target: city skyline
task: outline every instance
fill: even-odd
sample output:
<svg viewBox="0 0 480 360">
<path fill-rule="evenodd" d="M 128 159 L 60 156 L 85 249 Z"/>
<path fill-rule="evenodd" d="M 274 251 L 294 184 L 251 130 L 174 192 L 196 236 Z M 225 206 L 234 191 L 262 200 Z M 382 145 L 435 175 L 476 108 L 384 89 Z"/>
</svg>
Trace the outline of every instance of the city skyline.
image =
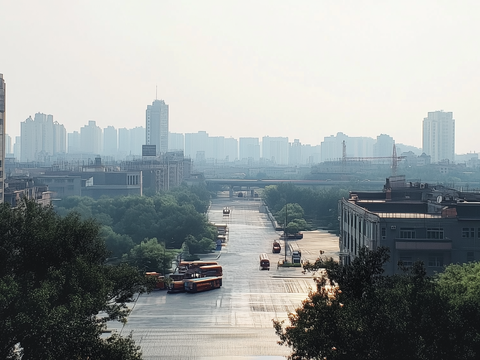
<svg viewBox="0 0 480 360">
<path fill-rule="evenodd" d="M 422 154 L 423 149 L 396 142 L 394 138 L 386 134 L 380 134 L 376 137 L 351 137 L 341 132 L 324 138 L 320 145 L 305 144 L 299 139 L 290 139 L 286 137 L 271 137 L 267 135 L 260 138 L 249 137 L 229 138 L 222 136 L 212 136 L 204 131 L 193 133 L 168 133 L 168 146 L 158 155 L 180 150 L 188 157 L 198 162 L 217 161 L 224 163 L 235 161 L 254 163 L 260 160 L 279 165 L 311 165 L 327 161 L 338 161 L 345 156 L 349 159 L 387 159 L 392 157 L 395 144 L 397 155 L 410 158 L 423 156 L 421 162 L 436 163 L 447 161 L 457 163 L 464 163 L 477 158 L 479 153 L 453 154 L 454 144 L 451 140 L 455 130 L 452 112 L 428 112 L 428 117 L 424 119 L 423 137 L 430 143 L 431 134 L 440 134 L 432 143 L 441 145 L 433 147 L 439 152 Z M 22 125 L 22 136 L 16 138 L 13 156 L 22 162 L 45 162 L 69 159 L 95 155 L 107 158 L 109 162 L 140 157 L 145 144 L 147 131 L 142 126 L 130 129 L 122 128 L 118 129 L 110 125 L 103 129 L 96 125 L 96 121 L 90 121 L 78 131 L 67 134 L 63 125 L 53 120 L 53 114 L 36 113 L 34 121 L 30 116 Z M 443 120 L 453 123 L 440 132 L 440 127 L 425 126 L 427 119 L 436 122 Z M 443 150 L 441 143 L 447 139 L 450 132 L 449 147 Z M 7 151 L 8 156 L 12 157 L 11 152 Z M 7 143 L 11 138 L 7 135 Z M 430 132 L 425 130 L 432 128 Z M 11 146 L 6 147 L 11 150 Z"/>
<path fill-rule="evenodd" d="M 146 99 L 155 98 L 155 90 L 170 106 L 170 131 L 176 133 L 193 133 L 204 130 L 213 136 L 237 137 L 287 136 L 309 144 L 319 144 L 324 137 L 341 132 L 357 137 L 389 133 L 397 142 L 422 147 L 421 123 L 427 111 L 446 110 L 455 112 L 457 153 L 480 152 L 480 147 L 474 135 L 480 131 L 480 124 L 476 119 L 480 106 L 475 97 L 480 79 L 478 68 L 480 53 L 476 46 L 480 25 L 474 16 L 480 9 L 480 4 L 469 0 L 459 3 L 439 3 L 435 1 L 369 4 L 355 2 L 329 3 L 307 0 L 299 4 L 289 1 L 211 1 L 203 3 L 183 1 L 134 3 L 120 0 L 114 3 L 88 1 L 69 4 L 56 0 L 39 3 L 20 0 L 3 4 L 0 31 L 2 54 L 0 70 L 9 81 L 8 111 L 10 120 L 6 131 L 14 138 L 20 133 L 19 124 L 28 116 L 40 111 L 51 114 L 70 131 L 78 129 L 90 119 L 103 129 L 112 123 L 118 128 L 144 126 Z M 29 27 L 23 24 L 37 22 L 41 17 L 43 26 Z M 156 14 L 162 14 L 162 21 L 158 21 Z"/>
<path fill-rule="evenodd" d="M 71 149 L 71 143 L 77 144 L 80 140 L 75 138 L 82 130 L 87 128 L 92 125 L 96 126 L 100 132 L 94 146 L 98 153 L 107 154 L 112 154 L 111 149 L 110 152 L 105 149 L 105 142 L 110 141 L 104 133 L 106 131 L 115 131 L 115 144 L 120 152 L 124 146 L 128 149 L 131 147 L 125 145 L 125 139 L 121 132 L 123 131 L 138 130 L 134 139 L 127 140 L 129 142 L 133 141 L 138 146 L 150 144 L 148 140 L 148 127 L 138 126 L 129 129 L 125 128 L 117 128 L 111 125 L 101 128 L 97 126 L 95 121 L 90 120 L 77 131 L 69 132 L 64 129 L 68 138 L 67 153 L 85 151 L 85 149 L 92 149 L 91 144 L 88 143 L 83 146 L 78 145 Z M 425 145 L 425 121 L 435 114 L 446 114 L 452 117 L 453 112 L 447 112 L 441 111 L 427 112 L 428 116 L 423 119 L 421 132 L 422 136 L 422 146 L 417 146 L 406 143 L 400 143 L 388 134 L 378 134 L 375 141 L 375 135 L 370 135 L 359 137 L 351 136 L 340 131 L 333 135 L 323 137 L 318 144 L 310 144 L 305 142 L 301 139 L 295 139 L 287 136 L 278 138 L 286 138 L 288 142 L 292 144 L 298 142 L 302 145 L 318 146 L 329 140 L 343 137 L 352 139 L 357 138 L 361 139 L 365 138 L 375 142 L 368 145 L 369 147 L 375 146 L 371 149 L 373 156 L 381 156 L 378 154 L 387 154 L 386 150 L 391 151 L 393 144 L 400 144 L 405 147 L 418 149 L 430 156 L 430 152 Z M 196 134 L 205 133 L 207 137 L 212 137 L 206 130 L 200 130 L 196 132 L 182 133 L 176 133 L 168 131 L 169 124 L 168 119 L 168 107 L 163 100 L 155 100 L 152 104 L 157 102 L 166 108 L 166 119 L 163 119 L 163 127 L 167 129 L 168 138 L 163 141 L 165 145 L 160 152 L 181 149 L 176 145 L 179 140 L 173 139 L 173 147 L 170 146 L 169 141 L 172 141 L 171 137 L 180 135 L 183 137 L 187 134 Z M 443 157 L 437 154 L 433 154 L 436 162 L 446 159 L 453 161 L 456 155 L 473 154 L 478 154 L 474 152 L 461 153 L 455 150 L 455 120 L 453 120 L 453 131 L 449 138 L 449 145 L 447 150 L 443 151 L 453 155 Z M 252 136 L 229 137 L 237 140 L 244 139 L 255 139 L 259 140 L 270 137 L 269 135 L 263 135 L 258 137 Z M 328 159 L 336 159 L 341 157 L 341 146 L 337 146 L 333 151 L 335 155 L 328 156 Z M 153 105 L 148 105 L 146 113 L 146 126 L 149 122 L 149 112 Z M 40 115 L 52 118 L 54 115 L 46 115 L 42 113 L 35 113 L 36 117 Z M 20 123 L 21 128 L 27 120 L 32 120 L 30 115 L 26 120 Z M 225 139 L 230 138 L 222 135 L 214 137 Z M 16 142 L 12 140 L 11 147 L 11 151 L 15 146 Z M 13 135 L 6 133 L 9 138 L 14 139 Z M 442 152 L 441 146 L 438 151 Z M 56 120 L 54 124 L 59 124 Z M 140 135 L 143 131 L 144 136 Z M 64 128 L 63 124 L 60 125 Z"/>
</svg>

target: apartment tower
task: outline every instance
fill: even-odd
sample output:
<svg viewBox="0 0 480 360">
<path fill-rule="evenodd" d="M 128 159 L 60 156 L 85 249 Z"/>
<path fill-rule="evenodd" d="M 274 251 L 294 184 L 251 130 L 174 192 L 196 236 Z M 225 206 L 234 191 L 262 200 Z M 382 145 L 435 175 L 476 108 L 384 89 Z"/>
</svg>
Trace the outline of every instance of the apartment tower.
<svg viewBox="0 0 480 360">
<path fill-rule="evenodd" d="M 147 105 L 146 114 L 146 145 L 156 145 L 156 149 L 157 155 L 164 154 L 168 151 L 169 118 L 169 106 L 162 100 L 156 100 L 152 102 L 152 105 Z"/>
<path fill-rule="evenodd" d="M 431 163 L 437 163 L 444 160 L 452 162 L 454 161 L 455 151 L 455 122 L 452 112 L 446 112 L 442 111 L 428 112 L 428 117 L 424 118 L 423 123 L 423 143 L 422 141 L 423 152 L 427 155 L 431 156 Z"/>
</svg>

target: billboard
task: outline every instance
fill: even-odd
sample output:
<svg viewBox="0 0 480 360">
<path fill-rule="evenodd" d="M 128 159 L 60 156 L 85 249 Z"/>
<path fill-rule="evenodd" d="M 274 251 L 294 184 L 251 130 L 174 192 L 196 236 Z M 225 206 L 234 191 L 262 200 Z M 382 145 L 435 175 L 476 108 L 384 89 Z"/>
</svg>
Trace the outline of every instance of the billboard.
<svg viewBox="0 0 480 360">
<path fill-rule="evenodd" d="M 142 145 L 142 156 L 156 156 L 156 145 Z"/>
</svg>

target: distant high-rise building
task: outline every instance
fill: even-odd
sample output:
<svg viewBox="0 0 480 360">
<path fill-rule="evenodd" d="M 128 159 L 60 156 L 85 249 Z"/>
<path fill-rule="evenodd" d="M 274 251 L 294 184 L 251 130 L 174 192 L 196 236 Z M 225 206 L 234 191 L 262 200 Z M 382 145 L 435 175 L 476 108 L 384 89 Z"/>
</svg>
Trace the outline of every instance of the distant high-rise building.
<svg viewBox="0 0 480 360">
<path fill-rule="evenodd" d="M 117 152 L 118 144 L 118 139 L 117 130 L 116 128 L 112 126 L 108 126 L 107 128 L 104 128 L 103 133 L 103 154 L 105 155 L 112 156 L 116 156 Z"/>
<path fill-rule="evenodd" d="M 21 158 L 21 138 L 20 136 L 16 136 L 15 138 L 15 142 L 13 148 L 14 157 L 18 160 Z"/>
<path fill-rule="evenodd" d="M 206 156 L 207 159 L 220 160 L 224 161 L 225 159 L 225 138 L 222 136 L 217 136 L 213 137 L 209 137 L 207 141 Z"/>
<path fill-rule="evenodd" d="M 130 130 L 129 130 L 125 128 L 121 128 L 119 129 L 118 130 L 118 157 L 122 159 L 126 157 L 127 155 L 131 155 L 130 153 L 131 149 L 130 142 Z"/>
<path fill-rule="evenodd" d="M 427 155 L 431 155 L 431 163 L 437 163 L 443 160 L 447 160 L 451 162 L 455 161 L 455 121 L 453 118 L 453 112 L 446 112 L 442 111 L 428 112 L 428 117 L 423 119 L 423 139 L 422 144 L 423 152 Z"/>
<path fill-rule="evenodd" d="M 288 149 L 289 145 L 288 141 L 288 137 L 274 137 L 264 136 L 262 139 L 262 158 L 269 161 L 273 164 L 280 165 L 288 165 Z"/>
<path fill-rule="evenodd" d="M 208 141 L 209 135 L 204 131 L 200 131 L 196 133 L 185 133 L 185 156 L 198 161 L 204 159 L 206 155 L 205 153 L 208 146 Z M 198 157 L 197 153 L 201 153 Z"/>
<path fill-rule="evenodd" d="M 66 130 L 63 124 L 59 124 L 57 121 L 53 122 L 53 153 L 54 155 L 59 154 L 65 154 L 67 149 L 66 139 L 67 140 Z"/>
<path fill-rule="evenodd" d="M 294 139 L 294 142 L 289 144 L 289 165 L 298 165 L 302 164 L 302 145 L 299 140 L 300 139 Z"/>
<path fill-rule="evenodd" d="M 240 137 L 239 140 L 239 159 L 243 162 L 247 161 L 248 162 L 258 162 L 260 158 L 260 144 L 258 138 L 248 137 Z"/>
<path fill-rule="evenodd" d="M 341 160 L 343 152 L 343 141 L 347 142 L 348 136 L 340 132 L 335 136 L 332 135 L 328 137 L 324 137 L 324 141 L 321 142 L 321 162 L 328 161 L 336 161 Z"/>
<path fill-rule="evenodd" d="M 0 203 L 3 203 L 4 199 L 4 191 L 5 169 L 5 146 L 6 124 L 6 85 L 2 74 L 0 74 Z"/>
<path fill-rule="evenodd" d="M 225 160 L 228 162 L 233 162 L 237 160 L 238 160 L 238 140 L 234 138 L 230 137 L 231 138 L 225 138 L 224 141 L 224 150 Z"/>
<path fill-rule="evenodd" d="M 33 120 L 30 115 L 25 121 L 21 123 L 21 154 L 20 161 L 25 162 L 39 161 L 40 162 L 48 161 L 49 157 L 58 154 L 64 154 L 66 151 L 66 131 L 63 125 L 53 121 L 53 116 L 41 113 L 36 113 Z"/>
<path fill-rule="evenodd" d="M 39 151 L 39 135 L 41 135 L 41 129 L 42 128 L 38 129 L 38 124 L 35 123 L 30 115 L 25 121 L 20 124 L 21 129 L 20 133 L 21 139 L 21 155 L 20 162 L 32 162 L 36 160 L 36 155 Z"/>
<path fill-rule="evenodd" d="M 374 157 L 386 157 L 393 156 L 393 147 L 395 142 L 393 138 L 391 136 L 384 134 L 380 134 L 382 135 L 378 135 L 375 143 L 373 149 L 373 153 Z"/>
<path fill-rule="evenodd" d="M 175 151 L 180 150 L 184 151 L 185 146 L 184 143 L 185 142 L 184 138 L 184 134 L 180 133 L 169 133 L 169 143 L 168 141 L 169 147 L 169 151 Z"/>
<path fill-rule="evenodd" d="M 321 161 L 340 161 L 343 157 L 343 142 L 345 142 L 346 156 L 349 157 L 372 157 L 373 155 L 375 141 L 373 138 L 365 137 L 350 137 L 339 131 L 336 136 L 325 137 L 323 142 L 321 144 Z"/>
<path fill-rule="evenodd" d="M 87 125 L 83 126 L 80 130 L 80 149 L 82 153 L 86 153 L 99 154 L 101 153 L 102 145 L 102 129 L 98 126 L 97 126 L 95 121 L 89 121 Z"/>
<path fill-rule="evenodd" d="M 5 155 L 11 154 L 12 152 L 12 139 L 10 135 L 6 134 L 5 137 Z"/>
<path fill-rule="evenodd" d="M 130 151 L 131 155 L 140 156 L 142 155 L 142 145 L 145 145 L 145 128 L 143 127 L 136 127 L 130 130 Z"/>
<path fill-rule="evenodd" d="M 68 153 L 71 154 L 79 153 L 81 152 L 80 141 L 80 133 L 77 131 L 75 131 L 71 133 L 68 133 Z"/>
<path fill-rule="evenodd" d="M 311 146 L 313 145 L 307 144 L 302 144 L 301 157 L 302 155 L 302 164 L 312 165 L 321 162 L 321 145 Z"/>
<path fill-rule="evenodd" d="M 147 106 L 146 113 L 146 145 L 156 145 L 157 155 L 164 154 L 168 151 L 169 116 L 169 106 L 162 100 L 155 100 L 152 104 Z"/>
</svg>

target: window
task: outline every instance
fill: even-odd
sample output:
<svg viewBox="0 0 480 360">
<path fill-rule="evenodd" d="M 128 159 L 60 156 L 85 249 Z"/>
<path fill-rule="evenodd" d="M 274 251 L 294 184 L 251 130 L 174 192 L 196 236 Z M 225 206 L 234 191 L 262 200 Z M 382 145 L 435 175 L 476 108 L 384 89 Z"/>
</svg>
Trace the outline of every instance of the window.
<svg viewBox="0 0 480 360">
<path fill-rule="evenodd" d="M 428 266 L 431 267 L 439 267 L 443 266 L 443 257 L 441 256 L 429 256 Z"/>
<path fill-rule="evenodd" d="M 386 235 L 386 228 L 382 227 L 381 229 L 381 233 L 382 239 L 385 239 Z"/>
<path fill-rule="evenodd" d="M 444 232 L 443 228 L 427 228 L 427 239 L 444 239 Z"/>
<path fill-rule="evenodd" d="M 472 251 L 468 251 L 467 254 L 467 262 L 473 262 L 474 260 L 474 252 Z"/>
<path fill-rule="evenodd" d="M 474 238 L 475 236 L 475 229 L 473 228 L 468 228 L 464 227 L 463 229 L 462 227 L 462 238 Z"/>
<path fill-rule="evenodd" d="M 414 228 L 401 228 L 400 231 L 400 238 L 405 239 L 415 239 L 416 237 L 416 233 Z"/>
</svg>

